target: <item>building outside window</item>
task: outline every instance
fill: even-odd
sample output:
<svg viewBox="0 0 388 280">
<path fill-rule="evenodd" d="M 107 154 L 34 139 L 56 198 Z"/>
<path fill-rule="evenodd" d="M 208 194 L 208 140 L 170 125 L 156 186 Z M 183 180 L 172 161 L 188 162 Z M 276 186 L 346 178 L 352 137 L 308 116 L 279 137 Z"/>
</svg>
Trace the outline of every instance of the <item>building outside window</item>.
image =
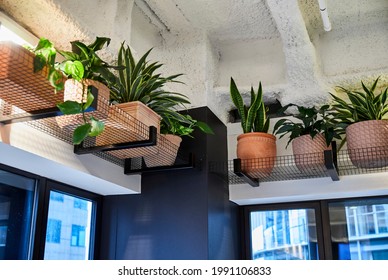
<svg viewBox="0 0 388 280">
<path fill-rule="evenodd" d="M 65 193 L 63 193 L 52 190 L 50 193 L 50 197 L 48 217 L 48 223 L 46 235 L 46 242 L 45 246 L 44 259 L 49 259 L 60 260 L 69 259 L 82 260 L 89 259 L 92 228 L 91 227 L 92 221 L 93 205 L 92 201 L 78 197 Z M 55 236 L 55 237 L 59 237 L 59 242 L 50 242 L 49 239 Z M 53 220 L 56 221 L 56 225 L 61 224 L 60 231 L 59 227 L 51 226 Z M 63 196 L 63 202 L 58 201 L 57 197 Z"/>
</svg>

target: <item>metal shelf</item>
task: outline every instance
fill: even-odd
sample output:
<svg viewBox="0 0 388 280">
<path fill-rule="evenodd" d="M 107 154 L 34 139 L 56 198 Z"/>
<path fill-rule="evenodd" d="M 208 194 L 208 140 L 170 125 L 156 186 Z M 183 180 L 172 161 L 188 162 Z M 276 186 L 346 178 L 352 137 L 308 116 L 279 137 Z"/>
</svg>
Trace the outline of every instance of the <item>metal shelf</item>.
<svg viewBox="0 0 388 280">
<path fill-rule="evenodd" d="M 360 149 L 349 150 L 343 149 L 337 152 L 335 142 L 332 143 L 333 151 L 323 151 L 325 153 L 305 154 L 302 160 L 294 155 L 279 156 L 271 159 L 274 163 L 274 167 L 269 174 L 268 170 L 260 171 L 260 168 L 253 172 L 244 172 L 242 166 L 257 166 L 258 162 L 269 161 L 269 159 L 240 160 L 240 159 L 229 160 L 227 165 L 228 173 L 228 180 L 230 185 L 247 183 L 256 188 L 262 182 L 282 181 L 329 177 L 334 181 L 339 181 L 341 176 L 350 175 L 384 172 L 388 172 L 388 146 L 380 147 L 372 147 Z"/>
</svg>

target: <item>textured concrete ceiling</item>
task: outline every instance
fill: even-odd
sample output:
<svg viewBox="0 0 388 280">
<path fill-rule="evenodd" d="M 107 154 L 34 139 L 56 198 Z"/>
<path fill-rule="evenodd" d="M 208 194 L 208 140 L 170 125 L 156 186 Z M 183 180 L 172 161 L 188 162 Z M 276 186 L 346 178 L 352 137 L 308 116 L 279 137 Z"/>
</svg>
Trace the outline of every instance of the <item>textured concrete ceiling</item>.
<svg viewBox="0 0 388 280">
<path fill-rule="evenodd" d="M 228 90 L 230 77 L 234 78 L 243 92 L 262 81 L 266 100 L 271 103 L 276 97 L 284 104 L 291 102 L 308 105 L 323 103 L 328 100 L 328 91 L 333 91 L 334 86 L 358 85 L 361 79 L 368 81 L 381 75 L 383 82 L 388 83 L 388 0 L 325 0 L 332 27 L 332 31 L 324 32 L 318 0 L 116 0 L 104 1 L 88 0 L 84 1 L 70 0 L 0 0 L 0 8 L 38 36 L 46 36 L 61 45 L 75 39 L 89 39 L 102 34 L 114 39 L 113 48 L 125 39 L 139 54 L 154 46 L 154 58 L 165 63 L 167 72 L 184 72 L 186 86 L 176 88 L 189 96 L 194 106 L 208 105 L 223 121 L 227 120 L 227 112 L 231 107 Z"/>
</svg>

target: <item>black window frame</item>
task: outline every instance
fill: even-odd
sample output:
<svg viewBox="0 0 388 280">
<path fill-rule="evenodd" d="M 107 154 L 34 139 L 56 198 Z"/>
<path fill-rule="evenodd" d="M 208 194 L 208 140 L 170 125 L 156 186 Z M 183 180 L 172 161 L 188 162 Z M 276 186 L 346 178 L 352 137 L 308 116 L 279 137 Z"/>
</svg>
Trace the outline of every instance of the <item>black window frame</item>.
<svg viewBox="0 0 388 280">
<path fill-rule="evenodd" d="M 99 259 L 100 253 L 101 230 L 102 206 L 103 196 L 83 189 L 50 179 L 13 167 L 0 163 L 0 169 L 5 171 L 36 180 L 36 204 L 34 208 L 34 213 L 31 232 L 32 232 L 31 252 L 29 254 L 29 259 L 36 260 L 44 260 L 44 254 L 48 217 L 48 210 L 50 198 L 50 191 L 55 191 L 89 200 L 94 204 L 93 206 L 92 219 L 94 219 L 91 224 L 91 233 L 90 252 L 89 259 L 94 260 Z"/>
</svg>

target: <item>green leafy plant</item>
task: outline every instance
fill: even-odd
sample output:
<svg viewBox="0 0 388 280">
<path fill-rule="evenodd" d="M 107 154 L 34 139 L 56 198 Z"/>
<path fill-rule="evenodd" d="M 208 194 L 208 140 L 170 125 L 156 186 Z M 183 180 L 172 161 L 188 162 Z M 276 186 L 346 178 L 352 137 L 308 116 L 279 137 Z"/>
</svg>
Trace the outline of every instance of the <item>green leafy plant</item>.
<svg viewBox="0 0 388 280">
<path fill-rule="evenodd" d="M 182 122 L 182 121 L 175 118 L 171 119 L 170 118 L 170 122 L 167 122 L 162 120 L 161 125 L 161 133 L 164 134 L 171 134 L 179 136 L 186 136 L 193 137 L 192 134 L 196 128 L 200 129 L 203 132 L 207 134 L 214 134 L 213 130 L 204 122 L 198 121 L 199 120 L 195 120 L 189 115 L 183 115 L 182 113 L 181 117 L 185 119 L 185 122 Z"/>
<path fill-rule="evenodd" d="M 274 127 L 274 135 L 280 135 L 279 139 L 289 134 L 289 139 L 287 143 L 286 149 L 292 140 L 300 136 L 305 135 L 310 135 L 312 139 L 318 134 L 321 133 L 325 138 L 326 144 L 328 147 L 334 138 L 341 139 L 335 127 L 328 121 L 326 113 L 330 106 L 328 105 L 323 105 L 318 109 L 314 107 L 304 107 L 291 103 L 279 109 L 278 113 L 281 114 L 291 107 L 296 107 L 298 112 L 291 115 L 299 121 L 294 121 L 288 118 L 281 119 L 277 121 Z"/>
<path fill-rule="evenodd" d="M 93 43 L 87 45 L 79 41 L 71 41 L 72 51 L 66 51 L 55 48 L 52 42 L 45 38 L 41 38 L 37 46 L 32 50 L 35 54 L 34 63 L 34 72 L 40 71 L 46 66 L 48 70 L 48 79 L 50 83 L 54 88 L 56 92 L 64 89 L 64 82 L 66 78 L 71 78 L 76 80 L 82 84 L 83 88 L 83 94 L 87 92 L 86 98 L 82 97 L 85 102 L 80 103 L 73 101 L 66 101 L 57 105 L 61 112 L 66 115 L 71 114 L 82 114 L 84 123 L 76 128 L 73 133 L 73 144 L 79 144 L 88 136 L 98 136 L 104 131 L 104 123 L 96 119 L 92 116 L 86 117 L 85 113 L 93 102 L 94 97 L 89 90 L 85 90 L 84 79 L 90 79 L 98 81 L 108 86 L 115 82 L 116 77 L 109 68 L 118 68 L 110 65 L 101 59 L 96 52 L 109 45 L 111 39 L 104 37 L 97 37 Z M 57 54 L 59 54 L 64 58 L 59 63 L 57 60 Z"/>
<path fill-rule="evenodd" d="M 230 95 L 233 102 L 236 107 L 241 118 L 241 125 L 244 133 L 255 132 L 261 132 L 268 133 L 269 127 L 270 122 L 267 113 L 268 108 L 264 105 L 263 99 L 262 86 L 260 81 L 257 92 L 254 91 L 253 87 L 251 87 L 251 102 L 249 106 L 245 106 L 242 96 L 237 87 L 233 78 L 231 78 L 230 87 Z"/>
<path fill-rule="evenodd" d="M 361 81 L 363 91 L 354 90 L 350 90 L 340 86 L 336 87 L 347 95 L 348 100 L 343 99 L 329 92 L 333 100 L 329 116 L 330 116 L 330 121 L 333 125 L 337 126 L 341 135 L 345 135 L 346 129 L 349 125 L 358 122 L 370 120 L 380 120 L 387 119 L 388 107 L 387 97 L 388 91 L 388 87 L 386 87 L 378 94 L 374 94 L 380 77 L 378 77 L 369 88 Z M 346 140 L 346 135 L 342 141 L 340 147 L 342 147 Z"/>
<path fill-rule="evenodd" d="M 177 112 L 177 108 L 185 108 L 190 102 L 188 98 L 183 94 L 176 92 L 166 90 L 165 86 L 169 83 L 183 83 L 177 79 L 184 74 L 177 74 L 165 77 L 156 71 L 164 65 L 158 62 L 150 62 L 147 60 L 152 49 L 148 50 L 137 62 L 129 46 L 122 42 L 118 55 L 117 65 L 119 68 L 117 72 L 116 81 L 111 87 L 111 103 L 122 103 L 134 101 L 140 101 L 146 105 L 161 116 L 161 133 L 167 134 L 184 135 L 190 136 L 194 129 L 198 128 L 206 133 L 213 133 L 208 125 L 202 122 L 193 119 L 188 115 Z"/>
</svg>

